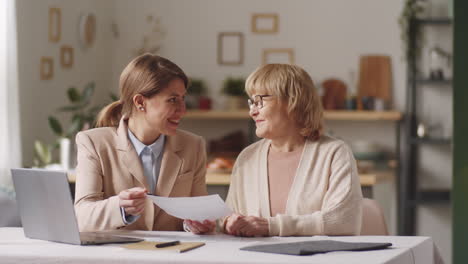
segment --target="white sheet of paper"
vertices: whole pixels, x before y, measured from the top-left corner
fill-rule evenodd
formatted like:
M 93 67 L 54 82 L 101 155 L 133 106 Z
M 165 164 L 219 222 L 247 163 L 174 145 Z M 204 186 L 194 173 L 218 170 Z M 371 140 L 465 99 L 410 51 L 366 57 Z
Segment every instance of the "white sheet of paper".
M 211 220 L 213 221 L 217 219 L 231 214 L 232 212 L 217 193 L 216 195 L 201 196 L 195 197 L 162 197 L 150 195 L 147 196 L 158 206 L 167 213 L 178 218 L 201 221 L 206 220 Z

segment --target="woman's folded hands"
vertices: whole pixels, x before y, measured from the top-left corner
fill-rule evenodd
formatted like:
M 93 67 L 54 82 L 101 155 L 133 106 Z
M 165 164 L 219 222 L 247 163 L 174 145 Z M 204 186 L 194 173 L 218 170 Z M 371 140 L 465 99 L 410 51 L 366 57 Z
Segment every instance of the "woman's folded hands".
M 246 216 L 238 214 L 233 214 L 225 220 L 225 227 L 224 229 L 226 233 L 231 235 L 248 237 L 261 236 L 269 236 L 269 224 L 267 219 L 265 218 L 253 216 Z

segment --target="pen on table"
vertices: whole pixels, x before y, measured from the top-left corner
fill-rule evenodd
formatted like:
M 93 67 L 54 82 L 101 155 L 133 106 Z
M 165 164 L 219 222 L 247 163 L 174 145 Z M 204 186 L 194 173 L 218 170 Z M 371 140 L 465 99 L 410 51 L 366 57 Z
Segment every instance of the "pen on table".
M 169 241 L 171 242 L 160 243 L 155 245 L 156 248 L 162 248 L 176 245 L 180 244 L 180 241 Z

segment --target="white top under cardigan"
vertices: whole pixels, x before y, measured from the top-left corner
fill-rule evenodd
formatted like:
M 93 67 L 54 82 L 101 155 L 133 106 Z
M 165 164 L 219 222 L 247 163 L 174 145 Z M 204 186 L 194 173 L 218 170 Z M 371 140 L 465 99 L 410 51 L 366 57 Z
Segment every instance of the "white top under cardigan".
M 271 141 L 264 139 L 257 142 L 244 149 L 238 157 L 234 166 L 231 178 L 231 184 L 226 202 L 233 211 L 245 215 L 251 215 L 267 218 L 269 222 L 269 236 L 276 236 L 345 235 L 358 235 L 361 229 L 362 207 L 361 208 L 362 194 L 355 160 L 350 149 L 343 141 L 327 136 L 323 136 L 317 141 L 306 141 L 299 165 L 286 202 L 285 214 L 271 217 L 269 199 L 269 191 L 267 169 L 267 157 Z

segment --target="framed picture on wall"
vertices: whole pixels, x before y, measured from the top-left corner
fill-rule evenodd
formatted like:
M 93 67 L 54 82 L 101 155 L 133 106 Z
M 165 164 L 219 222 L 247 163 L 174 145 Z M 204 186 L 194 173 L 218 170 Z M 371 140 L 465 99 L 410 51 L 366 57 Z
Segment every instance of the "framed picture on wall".
M 62 68 L 71 68 L 73 65 L 74 59 L 74 55 L 73 51 L 74 51 L 72 47 L 68 45 L 62 45 L 61 49 L 60 50 L 60 60 Z
M 40 64 L 40 79 L 43 80 L 51 80 L 53 77 L 53 58 L 51 57 L 41 57 Z
M 218 34 L 217 45 L 217 61 L 219 65 L 239 65 L 243 64 L 244 56 L 244 38 L 243 33 L 239 32 L 222 32 Z
M 50 8 L 49 9 L 49 31 L 48 29 L 49 37 L 49 41 L 55 43 L 59 42 L 61 37 L 61 8 L 52 7 Z
M 279 49 L 264 49 L 263 52 L 262 61 L 263 65 L 273 63 L 278 63 L 293 64 L 295 63 L 295 59 L 294 50 L 290 48 L 283 48 Z
M 262 14 L 253 14 L 252 17 L 251 24 L 251 28 L 252 32 L 260 34 L 273 34 L 278 32 L 279 28 L 279 18 L 278 14 L 270 13 L 264 13 Z

